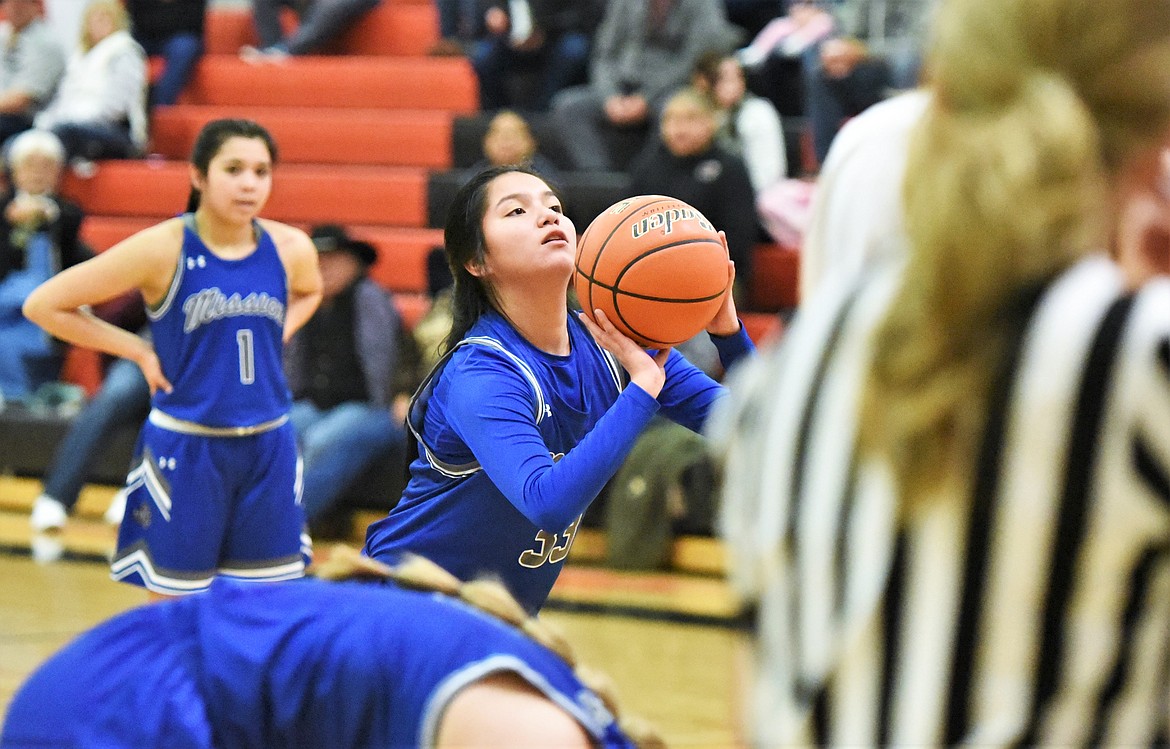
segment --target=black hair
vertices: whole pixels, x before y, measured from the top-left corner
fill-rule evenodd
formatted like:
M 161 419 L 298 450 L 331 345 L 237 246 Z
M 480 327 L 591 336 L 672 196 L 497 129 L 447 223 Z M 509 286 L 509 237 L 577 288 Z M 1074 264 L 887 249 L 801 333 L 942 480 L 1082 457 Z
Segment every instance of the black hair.
M 487 210 L 487 194 L 490 184 L 499 176 L 515 172 L 529 174 L 543 180 L 563 204 L 563 199 L 557 188 L 539 172 L 527 166 L 493 166 L 476 174 L 457 191 L 448 210 L 444 233 L 444 243 L 449 267 L 453 278 L 452 327 L 443 344 L 443 350 L 449 350 L 461 340 L 473 324 L 487 311 L 495 307 L 492 289 L 467 269 L 467 264 L 478 265 L 483 263 L 487 250 L 483 232 L 483 220 Z
M 199 133 L 194 144 L 190 161 L 202 175 L 206 176 L 212 159 L 218 154 L 226 141 L 233 137 L 261 139 L 265 144 L 274 165 L 278 159 L 278 148 L 271 134 L 262 126 L 254 121 L 243 119 L 219 119 L 208 122 Z M 200 191 L 192 185 L 190 192 L 186 210 L 191 213 L 198 208 L 201 197 Z

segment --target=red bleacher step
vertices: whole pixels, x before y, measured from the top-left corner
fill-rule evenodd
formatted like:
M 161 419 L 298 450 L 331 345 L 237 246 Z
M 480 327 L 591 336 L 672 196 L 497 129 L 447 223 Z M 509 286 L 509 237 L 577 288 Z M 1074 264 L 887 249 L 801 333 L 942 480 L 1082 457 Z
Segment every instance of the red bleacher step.
M 425 167 L 432 169 L 448 169 L 452 162 L 452 114 L 431 110 L 335 110 L 306 108 L 244 107 L 179 105 L 158 109 L 152 119 L 151 150 L 172 159 L 187 160 L 201 127 L 213 119 L 235 117 L 255 120 L 270 131 L 278 144 L 281 163 L 354 164 Z
M 411 3 L 395 0 L 379 4 L 338 40 L 321 51 L 327 53 L 339 53 L 355 55 L 415 56 L 426 54 L 438 38 L 438 14 L 434 3 L 423 0 Z M 224 7 L 218 8 L 212 7 L 206 14 L 204 41 L 207 54 L 237 54 L 241 46 L 258 44 L 249 8 Z M 286 25 L 295 26 L 295 22 Z
M 352 225 L 347 228 L 355 238 L 370 242 L 377 249 L 378 258 L 370 272 L 371 277 L 389 290 L 400 293 L 424 294 L 427 290 L 426 257 L 433 247 L 442 246 L 442 229 L 392 227 L 388 226 Z M 82 226 L 82 237 L 94 250 L 103 251 L 136 232 L 155 224 L 160 218 L 150 217 L 88 216 Z M 295 223 L 306 232 L 312 228 L 310 223 Z
M 751 312 L 741 312 L 740 317 L 749 336 L 757 346 L 764 345 L 778 340 L 783 333 L 784 327 L 781 318 L 775 313 Z
M 775 244 L 761 244 L 754 247 L 752 277 L 749 291 L 753 310 L 772 312 L 796 307 L 799 299 L 800 254 L 798 250 Z
M 325 222 L 423 227 L 426 221 L 426 171 L 418 168 L 341 166 L 286 164 L 276 167 L 273 193 L 264 211 L 266 217 L 289 222 Z M 94 176 L 85 180 L 70 174 L 65 180 L 63 192 L 85 207 L 90 215 L 165 217 L 184 211 L 189 191 L 189 170 L 186 162 L 106 161 L 100 163 Z
M 251 64 L 229 55 L 210 55 L 202 59 L 183 97 L 183 103 L 209 105 L 429 109 L 465 114 L 473 113 L 478 107 L 477 80 L 469 62 L 465 58 L 389 57 L 295 57 L 278 64 Z

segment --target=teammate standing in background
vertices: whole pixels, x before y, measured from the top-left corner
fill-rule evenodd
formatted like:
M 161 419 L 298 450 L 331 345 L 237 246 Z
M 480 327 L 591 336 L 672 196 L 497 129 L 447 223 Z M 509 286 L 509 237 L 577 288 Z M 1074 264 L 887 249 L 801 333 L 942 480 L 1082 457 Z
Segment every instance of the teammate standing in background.
M 463 579 L 488 573 L 498 577 L 530 613 L 539 610 L 562 568 L 582 514 L 621 465 L 650 418 L 658 412 L 697 431 L 723 388 L 669 348 L 651 355 L 602 319 L 600 326 L 567 310 L 567 289 L 574 269 L 577 241 L 574 225 L 563 215 L 561 199 L 541 177 L 521 167 L 498 167 L 481 172 L 460 189 L 448 214 L 444 241 L 454 279 L 454 323 L 445 344 L 450 359 L 440 362 L 417 394 L 407 419 L 420 444 L 403 497 L 389 515 L 368 527 L 365 553 L 391 563 L 406 550 L 422 554 Z M 708 328 L 725 366 L 752 349 L 729 292 Z M 735 272 L 728 262 L 729 283 Z
M 758 605 L 753 737 L 759 745 L 1155 746 L 1167 744 L 1170 729 L 1170 282 L 1129 278 L 1109 257 L 1119 226 L 1135 200 L 1170 209 L 1161 155 L 1170 140 L 1170 0 L 949 0 L 942 4 L 927 64 L 929 95 L 910 137 L 904 196 L 908 256 L 895 252 L 861 274 L 828 274 L 778 349 L 732 375 L 730 407 L 711 422 L 726 460 L 724 529 L 736 582 Z M 1153 237 L 1167 246 L 1164 221 Z
M 302 534 L 304 515 L 299 503 L 300 475 L 294 432 L 288 421 L 291 399 L 281 364 L 283 343 L 311 317 L 322 296 L 316 250 L 304 231 L 257 217 L 270 194 L 277 147 L 266 130 L 248 120 L 217 120 L 206 125 L 196 140 L 191 161 L 192 199 L 186 214 L 141 231 L 98 256 L 50 279 L 28 297 L 24 314 L 58 338 L 132 360 L 142 369 L 153 394 L 152 410 L 140 434 L 135 462 L 127 480 L 129 495 L 111 572 L 112 578 L 141 585 L 158 594 L 182 594 L 206 589 L 216 574 L 251 580 L 279 580 L 303 575 L 308 541 Z M 93 317 L 87 307 L 133 290 L 140 290 L 147 305 L 153 343 Z

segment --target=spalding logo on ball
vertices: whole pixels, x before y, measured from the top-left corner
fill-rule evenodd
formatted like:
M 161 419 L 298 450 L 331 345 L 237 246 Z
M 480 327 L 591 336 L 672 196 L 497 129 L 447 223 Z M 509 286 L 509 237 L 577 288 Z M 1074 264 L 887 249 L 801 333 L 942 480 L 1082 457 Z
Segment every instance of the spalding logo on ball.
M 643 195 L 619 201 L 596 217 L 579 239 L 573 285 L 583 309 L 592 319 L 595 309 L 601 309 L 617 329 L 646 348 L 664 348 L 684 342 L 703 330 L 719 309 L 728 284 L 728 254 L 714 226 L 697 210 L 679 199 L 658 195 Z

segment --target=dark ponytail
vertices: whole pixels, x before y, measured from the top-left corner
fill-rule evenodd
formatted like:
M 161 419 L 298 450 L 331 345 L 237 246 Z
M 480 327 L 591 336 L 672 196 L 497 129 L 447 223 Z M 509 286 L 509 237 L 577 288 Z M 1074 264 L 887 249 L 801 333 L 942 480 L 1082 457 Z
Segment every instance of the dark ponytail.
M 492 289 L 467 269 L 467 265 L 483 265 L 487 250 L 483 230 L 483 220 L 487 210 L 487 193 L 491 183 L 499 176 L 516 172 L 529 174 L 543 180 L 561 200 L 559 192 L 544 176 L 529 168 L 521 166 L 495 166 L 479 172 L 458 190 L 448 210 L 444 234 L 445 249 L 449 266 L 454 280 L 452 296 L 452 327 L 442 346 L 444 351 L 449 350 L 460 341 L 471 327 L 485 312 L 495 307 Z

